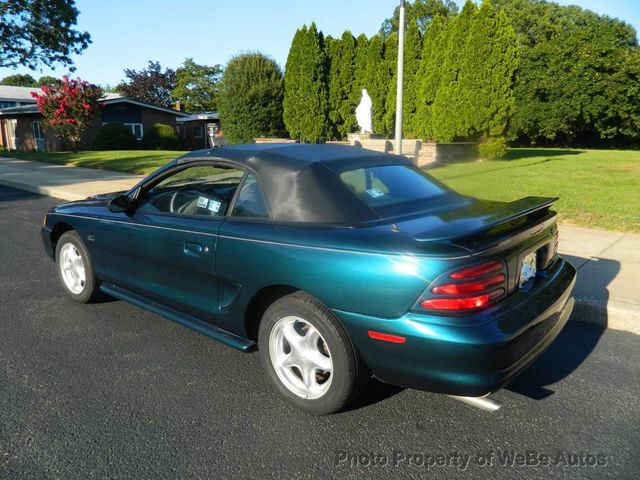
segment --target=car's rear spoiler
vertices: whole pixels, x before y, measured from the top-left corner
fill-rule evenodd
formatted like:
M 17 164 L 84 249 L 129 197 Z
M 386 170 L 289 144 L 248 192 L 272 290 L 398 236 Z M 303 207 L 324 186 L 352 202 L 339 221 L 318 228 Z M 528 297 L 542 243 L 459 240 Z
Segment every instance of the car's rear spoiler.
M 492 237 L 500 236 L 520 230 L 527 225 L 531 225 L 544 218 L 550 216 L 549 210 L 551 206 L 559 198 L 539 197 L 526 197 L 512 202 L 495 202 L 479 200 L 473 202 L 462 208 L 453 210 L 442 216 L 444 221 L 439 227 L 430 229 L 416 236 L 417 240 L 424 242 L 440 242 L 474 244 L 483 242 Z

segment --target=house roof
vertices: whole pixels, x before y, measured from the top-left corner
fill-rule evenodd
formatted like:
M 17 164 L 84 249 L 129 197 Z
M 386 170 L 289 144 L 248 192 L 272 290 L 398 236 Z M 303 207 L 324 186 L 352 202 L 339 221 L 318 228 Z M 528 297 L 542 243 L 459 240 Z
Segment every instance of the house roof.
M 178 119 L 177 120 L 178 123 L 183 123 L 192 121 L 205 120 L 219 120 L 219 115 L 217 111 L 209 111 L 196 114 L 190 114 L 185 116 Z
M 190 114 L 176 110 L 159 106 L 128 97 L 119 96 L 119 97 L 106 98 L 106 99 L 102 101 L 104 105 L 108 105 L 120 103 L 127 103 L 145 107 L 148 108 L 173 114 L 177 116 L 184 117 L 188 116 Z
M 30 114 L 39 113 L 38 109 L 36 104 L 25 105 L 16 107 L 12 107 L 0 109 L 0 116 L 26 114 Z
M 140 106 L 147 108 L 172 114 L 178 117 L 187 117 L 190 115 L 180 111 L 162 107 L 127 97 L 124 97 L 117 93 L 107 93 L 102 97 L 101 102 L 104 105 L 109 105 L 123 103 L 127 103 Z M 27 105 L 0 109 L 0 116 L 38 113 L 37 105 L 33 104 L 31 105 Z M 38 91 L 41 89 L 30 89 L 33 90 Z M 15 87 L 18 88 L 25 88 L 23 87 Z
M 14 86 L 0 85 L 0 101 L 12 101 L 24 103 L 35 103 L 35 100 L 30 93 L 34 92 L 41 93 L 41 88 L 24 87 Z

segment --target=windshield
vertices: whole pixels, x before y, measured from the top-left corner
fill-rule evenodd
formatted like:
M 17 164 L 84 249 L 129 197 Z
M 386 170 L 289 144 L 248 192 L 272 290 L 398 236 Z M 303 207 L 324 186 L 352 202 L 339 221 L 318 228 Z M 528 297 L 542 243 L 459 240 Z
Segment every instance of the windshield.
M 340 174 L 341 181 L 364 203 L 383 217 L 392 214 L 401 214 L 419 210 L 425 207 L 425 203 L 438 196 L 448 193 L 446 189 L 421 170 L 415 167 L 402 165 L 389 165 L 368 167 L 345 171 Z

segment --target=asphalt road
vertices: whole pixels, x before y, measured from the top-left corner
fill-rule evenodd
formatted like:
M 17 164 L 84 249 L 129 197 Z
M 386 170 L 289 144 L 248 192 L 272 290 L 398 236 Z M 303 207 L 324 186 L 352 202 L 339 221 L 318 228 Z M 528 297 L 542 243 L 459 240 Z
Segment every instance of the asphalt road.
M 0 479 L 151 478 L 455 478 L 639 478 L 640 466 L 640 336 L 571 322 L 552 347 L 508 388 L 494 395 L 504 406 L 495 414 L 484 412 L 445 396 L 371 383 L 361 402 L 349 411 L 326 417 L 309 417 L 286 406 L 272 392 L 260 367 L 257 353 L 243 354 L 119 300 L 86 306 L 68 300 L 57 282 L 53 263 L 43 254 L 38 231 L 43 214 L 56 200 L 0 187 Z

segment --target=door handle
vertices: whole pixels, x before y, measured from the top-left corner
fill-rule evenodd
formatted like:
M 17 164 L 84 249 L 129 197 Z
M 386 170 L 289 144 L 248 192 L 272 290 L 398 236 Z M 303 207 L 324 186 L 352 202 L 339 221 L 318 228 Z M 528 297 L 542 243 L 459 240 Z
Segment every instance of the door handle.
M 188 242 L 184 244 L 183 251 L 186 255 L 197 257 L 201 256 L 206 250 L 201 244 L 200 244 Z

